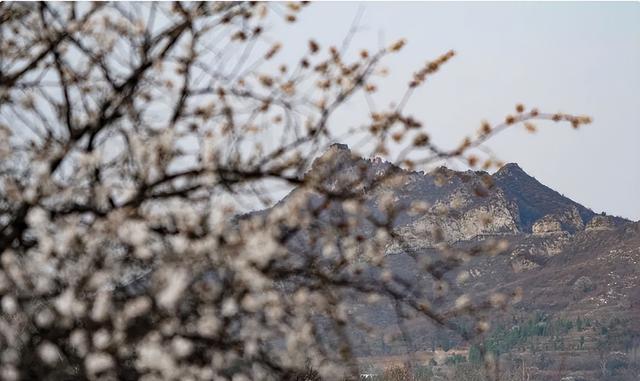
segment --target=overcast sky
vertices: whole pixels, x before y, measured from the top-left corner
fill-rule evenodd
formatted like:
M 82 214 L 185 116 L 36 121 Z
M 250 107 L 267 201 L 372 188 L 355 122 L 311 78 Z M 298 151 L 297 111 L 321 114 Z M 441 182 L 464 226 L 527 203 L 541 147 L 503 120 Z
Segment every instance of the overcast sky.
M 411 74 L 425 62 L 451 49 L 459 54 L 439 72 L 412 99 L 406 110 L 424 122 L 434 138 L 445 145 L 453 146 L 463 136 L 477 130 L 482 119 L 498 122 L 520 102 L 547 112 L 560 111 L 593 116 L 594 123 L 576 131 L 566 125 L 544 124 L 537 134 L 528 134 L 521 128 L 504 133 L 490 142 L 489 146 L 505 161 L 516 162 L 526 171 L 548 186 L 598 212 L 602 211 L 636 220 L 640 219 L 640 3 L 403 3 L 380 2 L 376 3 L 314 3 L 301 13 L 298 23 L 273 30 L 275 36 L 285 36 L 286 47 L 284 53 L 298 56 L 305 50 L 308 37 L 313 36 L 324 46 L 341 44 L 360 8 L 363 13 L 358 30 L 350 46 L 352 54 L 362 47 L 373 49 L 405 37 L 409 43 L 401 53 L 385 62 L 393 74 L 377 83 L 382 90 L 384 99 L 397 99 Z M 338 115 L 332 122 L 346 127 L 353 123 L 352 115 L 368 113 L 365 105 L 354 102 L 345 113 Z

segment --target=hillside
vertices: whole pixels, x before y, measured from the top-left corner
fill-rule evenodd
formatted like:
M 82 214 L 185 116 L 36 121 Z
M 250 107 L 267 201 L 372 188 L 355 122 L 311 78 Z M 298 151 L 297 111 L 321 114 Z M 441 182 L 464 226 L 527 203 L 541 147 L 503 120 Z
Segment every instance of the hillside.
M 332 229 L 353 216 L 334 195 L 357 195 L 363 199 L 365 211 L 356 215 L 356 229 L 365 239 L 376 233 L 375 221 L 386 220 L 382 198 L 387 197 L 398 211 L 388 223 L 393 228 L 396 239 L 390 239 L 384 250 L 385 259 L 396 277 L 412 284 L 434 301 L 433 307 L 445 309 L 454 305 L 456 297 L 467 293 L 473 302 L 485 300 L 492 294 L 522 292 L 522 298 L 507 310 L 490 315 L 493 327 L 514 326 L 514 322 L 543 317 L 544 321 L 587 319 L 596 326 L 605 326 L 615 319 L 624 329 L 640 338 L 640 244 L 640 224 L 617 217 L 600 215 L 540 183 L 516 164 L 507 164 L 493 174 L 481 171 L 460 172 L 441 167 L 428 173 L 407 171 L 378 159 L 365 159 L 355 156 L 345 145 L 334 145 L 315 161 L 304 178 L 314 186 L 295 189 L 271 209 L 258 213 L 263 215 L 292 207 L 318 208 L 314 225 L 317 229 Z M 439 348 L 465 348 L 469 345 L 454 332 L 445 332 L 421 320 L 409 321 L 405 328 L 412 338 L 410 344 L 396 338 L 400 335 L 392 306 L 385 299 L 372 305 L 353 298 L 348 312 L 352 318 L 370 326 L 366 332 L 353 326 L 350 334 L 357 352 L 366 357 L 401 354 L 410 351 L 433 351 Z M 507 244 L 499 255 L 477 255 L 452 268 L 441 258 L 443 244 L 451 250 L 469 250 L 498 239 Z M 312 232 L 298 231 L 291 243 L 291 250 L 308 254 L 321 252 L 324 244 L 313 239 Z M 433 286 L 439 277 L 449 282 L 451 289 L 449 295 L 438 299 Z M 599 333 L 582 333 L 581 349 L 594 348 L 597 341 L 602 339 Z M 579 374 L 598 379 L 597 370 L 588 369 Z M 431 263 L 428 272 L 435 277 L 425 277 L 422 265 L 425 261 Z M 410 210 L 417 201 L 425 206 L 418 214 Z M 622 350 L 623 342 L 614 342 L 611 348 Z M 307 201 L 301 206 L 299 202 L 302 197 Z

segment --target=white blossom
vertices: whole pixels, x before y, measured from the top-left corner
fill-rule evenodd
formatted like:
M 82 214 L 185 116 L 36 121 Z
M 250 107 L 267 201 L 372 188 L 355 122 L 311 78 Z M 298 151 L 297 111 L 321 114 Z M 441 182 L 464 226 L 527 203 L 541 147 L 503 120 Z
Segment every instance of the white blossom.
M 193 349 L 193 343 L 189 340 L 179 336 L 175 336 L 171 344 L 173 351 L 174 355 L 178 358 L 183 358 L 188 356 L 192 353 Z
M 100 350 L 103 350 L 107 348 L 111 341 L 111 336 L 109 332 L 105 329 L 101 329 L 94 333 L 94 334 L 92 338 L 92 342 L 94 347 Z
M 212 338 L 216 336 L 220 327 L 220 322 L 218 318 L 211 314 L 207 314 L 201 317 L 198 321 L 197 326 L 197 332 L 204 337 Z
M 44 308 L 36 314 L 35 322 L 39 327 L 46 328 L 51 326 L 54 321 L 55 317 L 54 313 L 48 308 Z
M 93 308 L 91 313 L 91 317 L 94 321 L 101 322 L 105 320 L 110 312 L 111 308 L 111 297 L 110 293 L 106 291 L 103 291 L 98 293 L 96 298 L 94 302 Z
M 88 373 L 94 377 L 98 374 L 106 371 L 113 368 L 115 364 L 113 358 L 109 354 L 100 352 L 88 354 L 85 359 L 85 367 Z
M 18 307 L 16 299 L 12 296 L 10 295 L 6 295 L 2 297 L 1 306 L 2 304 L 2 309 L 5 314 L 11 315 L 16 313 Z
M 228 299 L 225 299 L 222 305 L 222 311 L 221 309 L 222 316 L 226 317 L 235 315 L 238 311 L 238 306 L 236 300 L 231 298 L 226 298 Z
M 171 271 L 167 271 L 165 275 L 165 286 L 157 296 L 157 303 L 164 308 L 169 310 L 173 309 L 187 287 L 190 280 L 190 274 L 184 269 L 176 269 Z
M 162 348 L 158 343 L 152 342 L 146 342 L 139 346 L 137 350 L 138 356 L 136 363 L 136 367 L 140 369 L 147 369 L 160 371 L 164 378 L 171 378 L 175 373 L 176 370 L 174 358 Z
M 49 366 L 53 366 L 61 360 L 59 350 L 55 345 L 49 342 L 44 342 L 39 345 L 38 350 L 38 354 L 44 363 L 48 364 Z
M 127 302 L 124 309 L 124 314 L 125 319 L 130 320 L 128 319 L 133 319 L 146 313 L 151 307 L 151 301 L 146 297 L 140 297 Z

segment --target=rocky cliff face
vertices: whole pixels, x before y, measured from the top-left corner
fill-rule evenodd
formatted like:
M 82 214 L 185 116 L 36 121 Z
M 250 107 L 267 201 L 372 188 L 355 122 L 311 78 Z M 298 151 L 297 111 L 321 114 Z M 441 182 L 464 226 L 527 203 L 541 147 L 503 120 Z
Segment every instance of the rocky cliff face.
M 561 233 L 563 232 L 561 224 L 559 220 L 555 216 L 551 215 L 547 215 L 534 223 L 532 226 L 532 233 L 537 235 L 557 233 Z

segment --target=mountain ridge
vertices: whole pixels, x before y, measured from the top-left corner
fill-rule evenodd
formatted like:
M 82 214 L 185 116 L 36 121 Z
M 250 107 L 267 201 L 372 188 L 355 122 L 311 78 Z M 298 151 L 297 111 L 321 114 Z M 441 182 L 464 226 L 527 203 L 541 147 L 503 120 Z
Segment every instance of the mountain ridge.
M 432 205 L 442 203 L 449 195 L 457 193 L 465 197 L 460 201 L 470 207 L 474 207 L 469 202 L 470 196 L 491 197 L 497 194 L 504 197 L 520 231 L 532 234 L 534 225 L 545 217 L 558 220 L 561 229 L 573 233 L 584 229 L 597 214 L 589 208 L 562 195 L 526 173 L 517 163 L 507 163 L 491 175 L 485 171 L 457 171 L 441 166 L 427 172 L 407 170 L 378 158 L 365 159 L 357 156 L 345 144 L 332 144 L 325 153 L 317 158 L 304 176 L 322 190 L 341 191 L 341 187 L 366 192 L 369 187 L 379 182 L 394 183 L 388 178 L 395 178 L 397 187 L 380 187 L 396 191 L 400 207 L 407 207 L 410 201 L 425 201 Z M 605 216 L 616 226 L 631 222 L 621 217 Z M 399 224 L 408 223 L 407 219 L 400 216 Z M 354 188 L 353 184 L 364 185 Z

